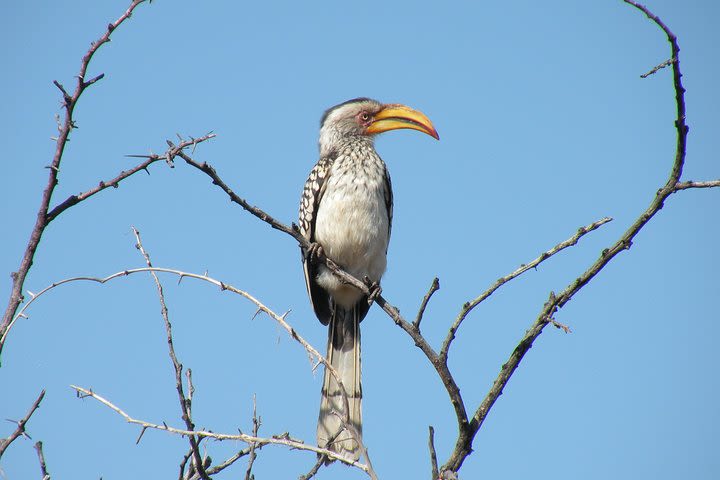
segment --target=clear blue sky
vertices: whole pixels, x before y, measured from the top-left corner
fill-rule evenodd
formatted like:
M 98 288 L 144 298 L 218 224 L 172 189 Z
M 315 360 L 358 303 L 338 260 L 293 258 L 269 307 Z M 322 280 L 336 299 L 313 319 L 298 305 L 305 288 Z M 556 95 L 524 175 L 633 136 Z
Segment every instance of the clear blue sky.
M 195 159 L 211 162 L 237 193 L 287 223 L 295 220 L 300 189 L 317 157 L 318 120 L 325 108 L 352 97 L 367 96 L 420 108 L 434 121 L 442 141 L 408 131 L 386 133 L 376 144 L 390 168 L 395 189 L 395 219 L 384 296 L 412 318 L 434 275 L 442 282 L 424 321 L 425 333 L 437 347 L 461 305 L 504 275 L 604 215 L 616 220 L 500 291 L 464 323 L 451 354 L 451 365 L 469 408 L 473 411 L 551 291 L 562 290 L 629 226 L 666 180 L 675 153 L 674 102 L 669 68 L 645 80 L 638 76 L 670 57 L 665 35 L 639 12 L 619 2 L 536 1 L 441 4 L 437 2 L 367 2 L 342 7 L 334 2 L 157 2 L 140 6 L 95 58 L 89 71 L 107 76 L 85 93 L 75 113 L 78 125 L 67 148 L 55 202 L 87 189 L 136 163 L 123 155 L 165 151 L 165 139 L 216 131 L 218 138 L 197 148 Z M 720 379 L 718 375 L 720 190 L 677 193 L 635 241 L 557 315 L 574 333 L 547 329 L 530 351 L 487 420 L 461 473 L 462 478 L 709 479 L 719 478 Z M 69 384 L 90 387 L 141 419 L 182 426 L 156 293 L 150 277 L 136 276 L 105 285 L 71 284 L 46 295 L 11 332 L 0 371 L 0 418 L 20 418 L 43 387 L 48 395 L 28 426 L 33 440 L 42 440 L 52 478 L 175 478 L 186 440 L 148 431 L 136 446 L 139 430 L 93 400 L 77 400 Z M 47 229 L 25 288 L 36 291 L 59 279 L 80 275 L 103 276 L 142 264 L 129 226 L 137 226 L 156 265 L 208 274 L 251 292 L 278 312 L 292 310 L 288 320 L 313 344 L 324 350 L 326 334 L 309 309 L 295 242 L 232 205 L 203 175 L 181 164 L 171 170 L 161 164 L 66 212 Z M 321 382 L 301 348 L 247 302 L 202 283 L 163 277 L 180 360 L 194 371 L 196 425 L 219 432 L 249 431 L 255 393 L 264 436 L 285 433 L 313 442 Z M 129 2 L 8 2 L 0 19 L 3 167 L 0 179 L 0 292 L 5 300 L 35 218 L 53 151 L 60 97 L 53 78 L 70 88 L 86 48 Z M 407 336 L 375 307 L 363 323 L 364 437 L 381 478 L 428 478 L 427 425 L 434 425 L 440 461 L 446 460 L 457 435 L 453 411 L 435 373 Z M 679 37 L 690 128 L 685 180 L 718 179 L 720 4 L 712 1 L 646 1 Z M 257 479 L 295 478 L 313 465 L 314 455 L 267 446 L 254 464 Z M 0 478 L 40 478 L 32 441 L 19 439 L 2 458 Z M 318 475 L 318 479 L 363 479 L 362 473 L 335 464 Z M 238 445 L 207 443 L 210 455 L 219 462 Z M 220 478 L 242 477 L 242 465 Z M 3 437 L 14 427 L 7 422 L 0 430 Z

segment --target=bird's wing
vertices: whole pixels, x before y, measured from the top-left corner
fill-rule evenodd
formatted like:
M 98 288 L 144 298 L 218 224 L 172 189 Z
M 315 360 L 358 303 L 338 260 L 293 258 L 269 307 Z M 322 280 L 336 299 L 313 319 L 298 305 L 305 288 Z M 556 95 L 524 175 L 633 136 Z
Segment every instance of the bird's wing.
M 303 189 L 299 212 L 299 226 L 301 234 L 310 242 L 315 242 L 315 226 L 318 209 L 326 187 L 326 182 L 336 155 L 323 156 L 311 171 Z M 307 252 L 303 250 L 302 255 L 306 286 L 311 303 L 318 318 L 322 324 L 327 325 L 332 315 L 330 300 L 328 294 L 315 280 L 317 273 L 318 265 L 307 257 Z
M 387 167 L 385 167 L 385 201 L 387 210 L 388 222 L 388 247 L 392 229 L 393 209 L 393 195 L 391 178 Z M 387 252 L 387 246 L 386 248 L 386 254 Z

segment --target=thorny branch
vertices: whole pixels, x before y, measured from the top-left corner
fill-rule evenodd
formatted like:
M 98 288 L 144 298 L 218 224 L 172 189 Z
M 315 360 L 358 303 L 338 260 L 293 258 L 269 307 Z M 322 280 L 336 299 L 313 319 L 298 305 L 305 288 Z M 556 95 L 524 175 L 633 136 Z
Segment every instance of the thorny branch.
M 30 418 L 39 407 L 45 395 L 45 391 L 43 389 L 25 416 L 20 420 L 16 422 L 17 427 L 9 437 L 0 439 L 0 459 L 9 445 L 21 436 L 27 436 L 25 427 Z
M 74 90 L 71 94 L 57 79 L 53 83 L 61 93 L 64 116 L 58 123 L 58 136 L 53 138 L 56 143 L 54 155 L 48 167 L 48 180 L 42 195 L 35 222 L 18 269 L 12 273 L 12 285 L 7 307 L 0 322 L 0 356 L 8 334 L 13 325 L 16 313 L 24 299 L 22 292 L 26 278 L 32 266 L 35 255 L 44 232 L 48 225 L 64 211 L 109 187 L 117 188 L 120 182 L 142 170 L 147 171 L 147 167 L 156 160 L 148 160 L 128 170 L 122 172 L 110 180 L 100 182 L 97 186 L 77 195 L 72 195 L 51 210 L 50 206 L 53 194 L 58 183 L 64 151 L 72 131 L 77 127 L 73 112 L 79 100 L 87 88 L 103 78 L 103 73 L 87 80 L 89 64 L 100 47 L 111 40 L 112 33 L 131 16 L 136 7 L 146 0 L 132 0 L 129 7 L 117 20 L 108 24 L 105 31 L 97 40 L 93 41 L 82 59 Z M 215 135 L 209 135 L 189 144 L 195 144 L 213 137 Z M 177 148 L 184 149 L 182 142 Z
M 535 259 L 527 264 L 523 264 L 517 269 L 511 273 L 498 279 L 493 285 L 475 299 L 464 304 L 459 314 L 450 328 L 447 336 L 443 343 L 440 353 L 441 358 L 447 359 L 449 349 L 458 329 L 469 313 L 476 307 L 490 296 L 503 285 L 531 269 L 535 268 L 543 262 L 562 250 L 577 244 L 581 237 L 590 232 L 611 221 L 611 218 L 605 217 L 589 225 L 579 228 L 575 234 L 567 240 L 558 244 Z
M 676 37 L 662 21 L 645 7 L 631 0 L 623 0 L 642 12 L 664 31 L 671 46 L 672 69 L 677 111 L 675 123 L 677 134 L 675 157 L 667 183 L 657 193 L 650 205 L 623 234 L 615 243 L 601 252 L 599 258 L 582 274 L 559 294 L 550 293 L 549 297 L 532 326 L 526 333 L 501 369 L 489 392 L 475 412 L 468 426 L 471 436 L 464 436 L 461 432 L 452 455 L 441 469 L 441 473 L 445 471 L 457 472 L 465 459 L 472 451 L 472 442 L 474 435 L 482 425 L 490 410 L 526 353 L 546 326 L 553 321 L 553 316 L 602 270 L 617 254 L 630 248 L 635 237 L 640 231 L 662 208 L 666 199 L 680 189 L 698 187 L 697 182 L 690 182 L 685 184 L 680 181 L 685 159 L 688 128 L 686 124 L 684 89 L 681 80 L 679 49 Z M 703 187 L 716 186 L 714 181 L 704 185 Z
M 257 307 L 258 311 L 266 314 L 275 321 L 296 341 L 302 345 L 313 360 L 323 364 L 334 378 L 343 393 L 345 414 L 338 414 L 348 426 L 347 414 L 349 410 L 346 391 L 341 379 L 336 369 L 286 321 L 287 314 L 279 315 L 247 292 L 209 276 L 196 274 L 173 269 L 147 266 L 140 268 L 123 270 L 103 278 L 97 277 L 75 277 L 62 280 L 54 283 L 34 294 L 30 301 L 24 304 L 17 314 L 16 318 L 23 317 L 30 306 L 47 292 L 65 284 L 80 281 L 88 281 L 103 284 L 115 279 L 142 272 L 151 273 L 161 272 L 176 275 L 181 279 L 190 278 L 201 280 L 219 287 L 221 291 L 228 291 L 239 295 L 249 300 Z M 364 452 L 367 464 L 351 461 L 346 458 L 328 450 L 315 447 L 311 447 L 294 440 L 290 443 L 277 441 L 278 437 L 270 440 L 244 434 L 234 435 L 214 434 L 210 432 L 196 431 L 192 429 L 182 430 L 165 426 L 159 426 L 131 418 L 120 409 L 108 401 L 94 394 L 88 390 L 72 386 L 77 390 L 100 401 L 124 417 L 128 422 L 141 425 L 144 431 L 149 428 L 164 430 L 173 433 L 190 436 L 194 435 L 199 438 L 214 438 L 220 440 L 230 439 L 243 441 L 250 444 L 255 443 L 256 450 L 267 444 L 281 444 L 304 450 L 310 450 L 334 460 L 338 460 L 361 469 L 372 478 L 376 477 L 369 460 L 366 448 Z M 299 448 L 298 443 L 305 446 Z
M 266 445 L 282 445 L 294 449 L 314 452 L 320 455 L 325 455 L 329 458 L 340 461 L 368 473 L 368 467 L 361 463 L 349 459 L 329 450 L 304 443 L 300 440 L 293 439 L 287 434 L 278 435 L 268 438 L 258 437 L 241 433 L 233 434 L 226 434 L 200 430 L 191 431 L 176 428 L 163 424 L 157 424 L 137 419 L 132 417 L 108 400 L 92 391 L 79 386 L 71 385 L 81 398 L 90 397 L 96 400 L 117 413 L 129 423 L 141 426 L 145 429 L 159 430 L 183 436 L 194 436 L 218 440 L 218 441 L 231 440 L 239 441 L 249 444 L 256 444 L 256 448 Z
M 185 395 L 182 381 L 183 367 L 177 359 L 175 352 L 172 333 L 172 326 L 169 319 L 169 314 L 162 285 L 157 275 L 154 271 L 149 271 L 152 277 L 156 286 L 161 307 L 161 312 L 164 322 L 169 353 L 175 373 L 176 387 L 182 413 L 182 418 L 188 430 L 194 430 L 195 426 L 192 420 L 191 408 L 192 404 L 192 389 L 191 378 L 188 369 L 189 396 Z M 195 470 L 203 480 L 209 480 L 199 448 L 199 439 L 194 436 L 189 436 L 188 439 L 192 453 L 193 462 L 193 466 Z M 136 239 L 136 247 L 143 256 L 148 267 L 152 268 L 152 263 L 149 255 L 144 248 L 141 239 L 140 232 L 134 227 L 131 228 Z

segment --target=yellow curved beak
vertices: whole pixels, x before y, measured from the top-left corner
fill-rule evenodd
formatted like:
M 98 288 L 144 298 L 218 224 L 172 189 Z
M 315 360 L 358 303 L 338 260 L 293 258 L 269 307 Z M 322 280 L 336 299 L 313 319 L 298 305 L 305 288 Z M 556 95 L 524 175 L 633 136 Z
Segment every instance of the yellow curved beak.
M 423 132 L 439 140 L 439 136 L 435 128 L 429 118 L 421 112 L 401 104 L 387 104 L 379 113 L 375 115 L 373 122 L 367 127 L 367 132 L 371 134 L 376 134 L 392 130 L 401 129 L 411 129 Z

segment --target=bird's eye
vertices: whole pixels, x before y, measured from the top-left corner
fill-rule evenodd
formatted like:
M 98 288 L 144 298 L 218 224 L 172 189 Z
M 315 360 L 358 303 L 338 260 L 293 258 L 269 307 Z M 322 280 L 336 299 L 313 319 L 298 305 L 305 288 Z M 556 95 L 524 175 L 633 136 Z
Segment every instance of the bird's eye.
M 366 121 L 370 120 L 370 114 L 366 112 L 362 112 L 360 115 L 361 120 L 365 122 Z

